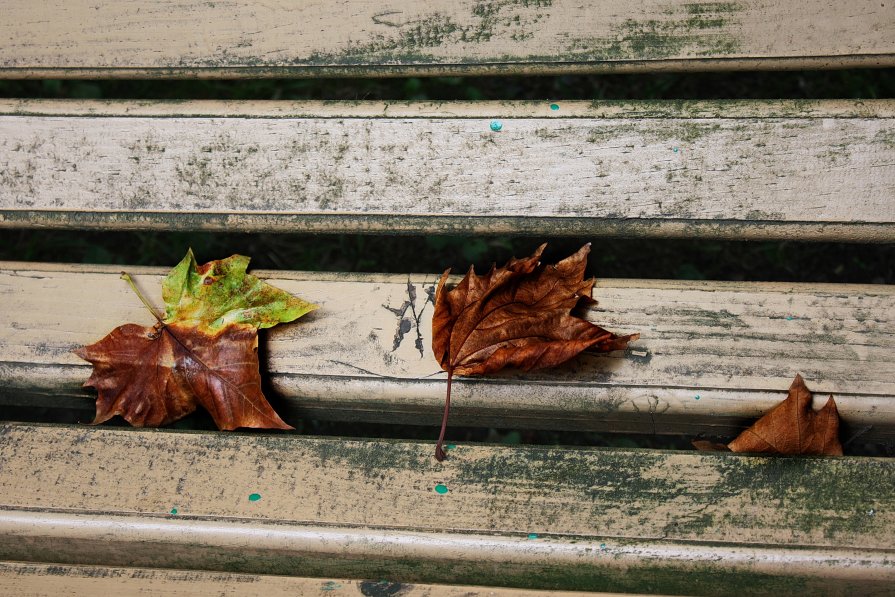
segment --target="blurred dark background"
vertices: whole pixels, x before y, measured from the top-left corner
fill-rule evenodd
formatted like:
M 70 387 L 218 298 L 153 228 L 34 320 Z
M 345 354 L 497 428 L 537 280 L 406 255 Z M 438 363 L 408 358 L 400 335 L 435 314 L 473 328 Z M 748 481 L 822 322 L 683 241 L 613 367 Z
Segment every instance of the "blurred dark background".
M 593 242 L 589 273 L 601 278 L 612 277 L 874 283 L 895 284 L 895 245 L 856 245 L 836 243 L 756 242 L 606 238 L 443 237 L 344 235 L 131 232 L 123 233 L 34 230 L 3 230 L 0 234 L 0 259 L 173 266 L 191 245 L 201 262 L 237 253 L 252 256 L 254 268 L 410 273 L 435 273 L 450 267 L 463 271 L 471 262 L 482 268 L 514 256 L 529 254 L 540 242 L 549 241 L 547 262 L 563 257 L 587 242 Z M 206 81 L 130 80 L 114 81 L 0 81 L 0 97 L 107 99 L 308 99 L 355 100 L 501 100 L 746 99 L 895 98 L 895 68 L 818 71 L 516 77 L 345 79 Z M 627 437 L 468 428 L 453 428 L 449 435 L 456 440 L 671 447 L 687 445 L 686 438 Z M 378 425 L 353 425 L 306 421 L 301 424 L 306 432 L 347 435 L 433 438 L 434 430 Z M 181 425 L 196 428 L 210 427 L 210 419 L 198 414 Z M 39 415 L 9 412 L 19 418 Z

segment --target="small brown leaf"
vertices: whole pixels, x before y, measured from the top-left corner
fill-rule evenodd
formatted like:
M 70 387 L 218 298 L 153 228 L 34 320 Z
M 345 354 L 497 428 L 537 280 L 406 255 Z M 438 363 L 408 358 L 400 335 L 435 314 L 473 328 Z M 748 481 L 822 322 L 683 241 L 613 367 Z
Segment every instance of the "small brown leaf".
M 733 452 L 743 452 L 788 455 L 842 455 L 843 451 L 838 438 L 839 418 L 835 402 L 832 396 L 819 411 L 812 410 L 812 395 L 800 375 L 796 375 L 786 399 L 767 413 L 726 446 Z M 694 442 L 697 449 L 707 449 Z
M 274 411 L 262 394 L 259 371 L 257 330 L 254 326 L 232 324 L 214 334 L 208 334 L 194 327 L 174 323 L 154 328 L 131 324 L 119 326 L 99 342 L 76 350 L 76 354 L 94 365 L 93 373 L 84 386 L 94 386 L 98 391 L 96 415 L 93 424 L 99 424 L 118 414 L 136 427 L 165 425 L 193 412 L 199 404 L 210 413 L 220 430 L 231 430 L 241 427 L 291 429 Z
M 541 245 L 531 257 L 510 260 L 504 268 L 493 267 L 486 275 L 478 276 L 472 267 L 457 286 L 448 291 L 445 286 L 450 270 L 445 271 L 437 288 L 433 321 L 433 351 L 441 366 L 448 374 L 448 386 L 441 434 L 436 449 L 436 458 L 442 460 L 445 456 L 442 446 L 450 402 L 452 375 L 484 375 L 509 367 L 528 370 L 552 367 L 567 361 L 586 349 L 601 352 L 623 349 L 639 335 L 618 336 L 569 312 L 579 304 L 595 302 L 591 297 L 594 280 L 583 280 L 590 245 L 585 245 L 575 254 L 554 265 L 544 265 L 539 260 L 546 245 Z

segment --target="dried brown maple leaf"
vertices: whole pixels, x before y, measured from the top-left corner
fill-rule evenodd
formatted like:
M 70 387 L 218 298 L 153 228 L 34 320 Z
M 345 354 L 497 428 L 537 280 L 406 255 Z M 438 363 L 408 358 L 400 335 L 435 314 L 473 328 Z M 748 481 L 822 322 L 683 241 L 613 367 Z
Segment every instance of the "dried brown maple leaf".
M 191 252 L 175 267 L 163 283 L 163 295 L 166 305 L 166 318 L 162 319 L 144 299 L 140 297 L 159 322 L 154 327 L 126 324 L 118 327 L 97 343 L 77 349 L 75 353 L 94 365 L 93 373 L 84 385 L 95 387 L 98 392 L 95 425 L 119 414 L 134 426 L 159 426 L 175 421 L 192 412 L 200 405 L 210 413 L 220 429 L 227 430 L 243 427 L 291 429 L 276 413 L 262 394 L 258 355 L 258 328 L 293 320 L 316 307 L 245 273 L 249 258 L 237 255 L 198 266 Z M 122 277 L 137 291 L 129 276 Z
M 788 397 L 762 417 L 726 446 L 729 451 L 789 455 L 842 455 L 843 451 L 838 438 L 839 422 L 838 410 L 832 396 L 818 412 L 812 409 L 812 394 L 806 386 L 802 377 L 797 374 L 789 390 Z M 723 444 L 714 444 L 710 442 L 698 441 L 693 445 L 702 450 L 724 450 Z
M 494 266 L 486 275 L 478 276 L 472 267 L 460 283 L 449 291 L 445 287 L 450 270 L 445 271 L 437 287 L 433 320 L 433 351 L 441 366 L 448 374 L 446 399 L 441 431 L 436 448 L 436 459 L 444 460 L 443 442 L 450 406 L 452 375 L 483 375 L 509 367 L 528 370 L 552 367 L 567 361 L 586 349 L 601 352 L 623 349 L 639 335 L 618 336 L 569 312 L 581 303 L 594 303 L 591 297 L 594 280 L 583 280 L 590 245 L 585 245 L 578 252 L 554 265 L 544 265 L 538 260 L 547 244 L 543 244 L 530 257 L 511 260 L 501 269 Z

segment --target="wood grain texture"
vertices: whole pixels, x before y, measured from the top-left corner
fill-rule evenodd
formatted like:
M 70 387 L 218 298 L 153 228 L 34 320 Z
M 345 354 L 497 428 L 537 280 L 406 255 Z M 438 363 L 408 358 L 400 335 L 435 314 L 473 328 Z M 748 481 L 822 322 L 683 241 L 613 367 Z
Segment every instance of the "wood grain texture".
M 591 104 L 582 102 L 540 103 L 429 104 L 335 103 L 275 103 L 5 102 L 0 107 L 0 226 L 354 232 L 588 234 L 601 235 L 878 241 L 895 241 L 895 101 L 851 102 L 660 102 Z M 498 133 L 489 128 L 495 119 L 503 126 Z
M 34 2 L 11 0 L 4 4 L 4 18 L 0 25 L 0 74 L 4 77 L 229 77 L 436 74 L 607 72 L 752 68 L 825 68 L 892 65 L 895 50 L 893 10 L 876 0 L 807 0 L 798 4 L 751 0 L 708 2 L 700 0 L 650 0 L 633 4 L 619 0 L 591 0 L 576 3 L 550 0 L 428 1 L 315 0 L 296 3 L 260 3 L 241 0 L 202 2 L 181 0 L 118 2 L 99 5 L 83 0 Z
M 487 573 L 494 585 L 532 588 L 718 594 L 724 581 L 744 586 L 754 593 L 788 594 L 800 591 L 884 593 L 894 580 L 895 460 L 862 458 L 768 458 L 680 452 L 457 446 L 444 464 L 433 460 L 430 444 L 258 435 L 184 433 L 3 424 L 0 429 L 0 557 L 14 560 L 311 576 L 398 579 L 402 581 L 469 583 Z
M 598 282 L 593 296 L 600 302 L 586 317 L 614 332 L 642 334 L 626 353 L 583 355 L 562 368 L 524 374 L 507 372 L 485 378 L 454 379 L 452 423 L 460 424 L 656 433 L 705 433 L 732 436 L 782 400 L 795 374 L 800 372 L 815 395 L 817 408 L 833 393 L 844 421 L 843 442 L 859 431 L 864 439 L 893 439 L 895 430 L 895 287 L 879 285 L 829 285 L 611 280 Z M 321 306 L 294 324 L 275 327 L 262 343 L 272 387 L 281 398 L 273 403 L 288 422 L 302 417 L 383 422 L 438 423 L 447 379 L 431 352 L 431 292 L 438 275 L 391 276 L 260 272 L 270 283 Z M 0 394 L 5 403 L 92 407 L 90 392 L 79 387 L 89 375 L 89 365 L 70 352 L 74 347 L 94 342 L 123 322 L 152 325 L 152 318 L 112 267 L 5 263 L 0 270 Z M 160 306 L 160 268 L 127 268 L 150 299 Z M 408 285 L 412 285 L 417 299 L 410 304 Z
M 212 595 L 220 597 L 241 596 L 289 597 L 304 596 L 327 597 L 512 597 L 517 595 L 521 597 L 610 597 L 615 594 L 513 589 L 494 587 L 420 584 L 383 580 L 356 580 L 341 578 L 308 578 L 204 571 L 69 565 L 13 562 L 0 562 L 0 593 L 22 597 L 46 597 L 107 595 L 124 596 L 139 595 L 173 597 Z

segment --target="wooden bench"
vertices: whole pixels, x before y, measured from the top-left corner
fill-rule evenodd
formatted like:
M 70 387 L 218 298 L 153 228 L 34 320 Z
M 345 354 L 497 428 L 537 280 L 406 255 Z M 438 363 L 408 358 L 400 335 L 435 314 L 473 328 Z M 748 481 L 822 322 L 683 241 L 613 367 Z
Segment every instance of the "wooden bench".
M 503 594 L 497 587 L 700 594 L 888 593 L 895 579 L 895 460 L 879 458 L 775 458 L 682 451 L 461 444 L 441 464 L 432 457 L 432 442 L 7 423 L 0 424 L 0 584 L 3 592 L 220 590 L 334 594 Z M 0 100 L 0 228 L 24 228 L 456 233 L 753 239 L 895 242 L 895 101 L 368 102 L 62 101 Z M 0 22 L 0 78 L 234 77 L 572 73 L 895 66 L 895 12 L 883 2 L 799 3 L 657 1 L 637 4 L 595 0 L 571 5 L 532 0 L 481 2 L 302 2 L 291 6 L 254 3 L 9 1 Z M 626 352 L 582 357 L 558 370 L 455 380 L 452 423 L 522 428 L 732 436 L 781 400 L 796 371 L 819 396 L 836 395 L 846 436 L 890 443 L 895 435 L 895 286 L 601 279 L 590 318 L 615 331 L 642 333 Z M 266 336 L 267 377 L 284 418 L 436 424 L 440 417 L 446 378 L 431 353 L 429 293 L 438 274 L 405 276 L 261 271 L 273 284 L 321 305 L 321 310 Z M 89 366 L 70 352 L 124 322 L 153 323 L 111 266 L 9 262 L 0 264 L 0 401 L 5 405 L 90 410 Z M 157 305 L 163 268 L 127 268 Z

